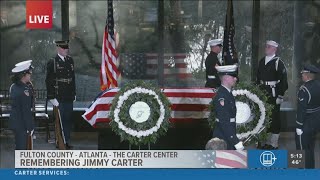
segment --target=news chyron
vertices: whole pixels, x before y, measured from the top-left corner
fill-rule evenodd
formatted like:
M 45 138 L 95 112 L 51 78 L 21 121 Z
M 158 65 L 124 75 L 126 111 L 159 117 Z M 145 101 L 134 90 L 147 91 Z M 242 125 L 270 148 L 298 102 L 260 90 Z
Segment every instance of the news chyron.
M 88 168 L 218 168 L 257 169 L 271 169 L 304 168 L 305 166 L 305 156 L 304 151 L 293 151 L 279 150 L 273 151 L 265 150 L 215 150 L 217 151 L 211 150 L 74 150 L 70 151 L 52 150 L 15 150 L 15 168 L 21 169 L 32 168 L 38 168 L 42 169 L 53 168 L 62 169 L 79 168 L 83 169 Z

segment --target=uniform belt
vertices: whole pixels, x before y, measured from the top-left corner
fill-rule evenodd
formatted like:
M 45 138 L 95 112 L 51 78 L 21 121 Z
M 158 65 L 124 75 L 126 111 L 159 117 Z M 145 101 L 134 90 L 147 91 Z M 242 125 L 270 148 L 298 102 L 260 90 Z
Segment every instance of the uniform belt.
M 319 107 L 311 109 L 306 109 L 306 113 L 311 114 L 309 113 L 314 113 L 320 111 L 320 105 Z
M 272 86 L 274 86 L 280 82 L 280 80 L 276 81 L 262 81 L 261 79 L 260 84 Z
M 277 85 L 280 81 L 281 80 L 275 81 L 264 81 L 260 80 L 260 84 L 266 85 L 271 87 L 270 88 L 272 89 L 272 96 L 275 97 L 276 97 L 276 92 L 275 91 L 276 83 Z
M 230 118 L 230 122 L 236 122 L 236 119 L 234 118 Z M 216 122 L 219 122 L 219 119 L 216 118 Z
M 208 77 L 207 75 L 208 79 L 216 79 L 216 76 L 208 75 Z
M 70 79 L 57 79 L 58 83 L 59 82 L 69 83 L 72 82 L 72 78 L 68 78 Z

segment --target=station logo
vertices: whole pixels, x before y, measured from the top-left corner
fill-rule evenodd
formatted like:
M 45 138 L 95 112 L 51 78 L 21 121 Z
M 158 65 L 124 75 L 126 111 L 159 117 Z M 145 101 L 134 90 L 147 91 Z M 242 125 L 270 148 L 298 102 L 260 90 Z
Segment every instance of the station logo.
M 260 150 L 248 150 L 248 167 L 251 168 L 265 169 L 284 168 L 288 168 L 288 151 L 286 150 L 266 150 L 268 151 Z
M 264 151 L 260 156 L 260 162 L 263 166 L 268 167 L 273 166 L 277 159 L 274 153 L 270 151 Z
M 29 29 L 51 29 L 52 27 L 52 17 L 53 11 L 52 4 L 52 0 L 45 0 L 41 1 L 37 0 L 27 0 L 26 3 L 26 28 Z

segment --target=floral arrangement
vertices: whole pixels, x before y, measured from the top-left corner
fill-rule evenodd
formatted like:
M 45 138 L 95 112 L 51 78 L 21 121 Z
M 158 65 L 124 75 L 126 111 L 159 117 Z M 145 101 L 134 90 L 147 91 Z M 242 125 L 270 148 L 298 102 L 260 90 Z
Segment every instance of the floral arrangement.
M 248 144 L 266 140 L 267 136 L 266 129 L 269 127 L 271 118 L 271 113 L 273 106 L 267 102 L 268 99 L 266 93 L 257 86 L 253 85 L 240 83 L 236 86 L 232 92 L 233 96 L 235 96 L 237 111 L 236 121 L 237 127 L 237 136 L 240 140 L 245 141 L 248 139 Z M 211 102 L 209 107 L 210 113 L 208 120 L 210 125 L 213 129 L 215 126 L 215 117 L 214 104 L 215 103 Z
M 160 89 L 154 87 L 152 84 L 141 81 L 134 81 L 122 88 L 120 90 L 112 102 L 109 117 L 112 121 L 110 123 L 111 127 L 114 132 L 120 136 L 122 141 L 128 140 L 130 144 L 136 145 L 152 143 L 155 143 L 160 136 L 166 134 L 169 127 L 169 119 L 171 115 L 171 105 L 169 101 L 166 96 L 162 93 Z

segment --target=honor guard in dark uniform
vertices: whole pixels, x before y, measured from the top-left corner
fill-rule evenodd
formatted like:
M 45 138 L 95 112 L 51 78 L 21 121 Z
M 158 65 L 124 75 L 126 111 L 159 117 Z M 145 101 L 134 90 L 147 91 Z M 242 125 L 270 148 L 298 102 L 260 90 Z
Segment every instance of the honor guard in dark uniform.
M 280 105 L 283 101 L 283 97 L 285 93 L 288 88 L 287 75 L 286 67 L 280 57 L 276 55 L 276 52 L 279 44 L 271 40 L 266 42 L 265 53 L 267 55 L 260 60 L 257 75 L 257 83 L 259 87 L 267 92 L 268 99 L 268 103 L 273 105 L 271 124 L 268 130 L 269 134 L 267 141 L 263 146 L 258 148 L 267 149 L 277 149 L 281 126 L 280 113 Z
M 70 141 L 70 136 L 72 125 L 72 121 L 73 103 L 76 98 L 75 71 L 74 73 L 74 62 L 72 58 L 68 56 L 69 44 L 69 40 L 64 41 L 56 41 L 57 50 L 57 54 L 55 58 L 50 59 L 47 65 L 46 83 L 47 91 L 47 97 L 53 105 L 59 107 L 63 129 L 64 134 L 66 142 L 66 148 L 71 150 Z
M 32 106 L 33 102 L 32 97 L 32 91 L 28 85 L 30 82 L 32 72 L 31 59 L 17 64 L 15 68 L 11 69 L 13 74 L 12 79 L 13 83 L 10 88 L 11 110 L 9 122 L 9 128 L 13 130 L 15 135 L 15 140 L 16 150 L 27 150 L 27 140 L 28 136 L 32 136 L 34 129 L 34 122 L 32 112 Z
M 316 134 L 320 132 L 320 92 L 319 94 L 320 86 L 320 81 L 315 79 L 315 75 L 320 72 L 318 68 L 313 65 L 306 65 L 302 71 L 301 70 L 302 79 L 304 83 L 300 88 L 298 92 L 297 114 L 296 127 L 296 144 L 297 150 L 305 150 L 305 156 L 306 168 L 315 168 L 315 159 L 314 155 L 315 141 Z
M 215 67 L 221 65 L 220 62 L 217 57 L 220 52 L 221 52 L 222 48 L 222 43 L 223 43 L 222 39 L 214 39 L 207 42 L 210 47 L 211 51 L 209 55 L 207 57 L 205 61 L 206 71 L 206 82 L 205 87 L 215 88 L 219 87 L 221 83 L 219 78 L 218 75 L 217 71 Z
M 227 144 L 227 150 L 243 150 L 244 148 L 243 144 L 238 138 L 236 134 L 236 113 L 237 109 L 236 108 L 235 99 L 232 93 L 232 87 L 236 84 L 237 80 L 237 65 L 229 65 L 227 66 L 222 66 L 216 67 L 218 71 L 221 81 L 221 85 L 218 89 L 216 96 L 214 98 L 213 102 L 215 106 L 216 126 L 213 133 L 213 137 L 218 138 L 224 140 Z

